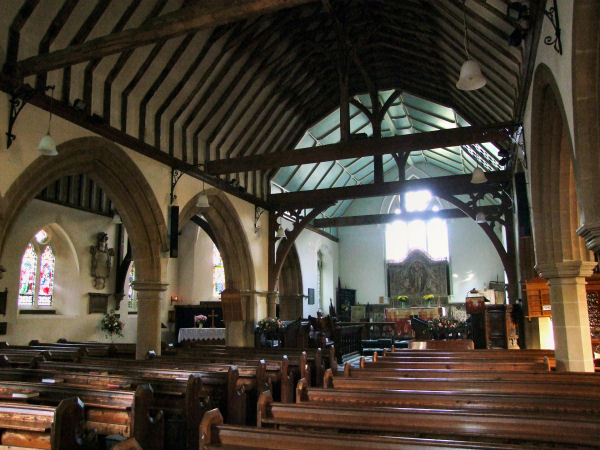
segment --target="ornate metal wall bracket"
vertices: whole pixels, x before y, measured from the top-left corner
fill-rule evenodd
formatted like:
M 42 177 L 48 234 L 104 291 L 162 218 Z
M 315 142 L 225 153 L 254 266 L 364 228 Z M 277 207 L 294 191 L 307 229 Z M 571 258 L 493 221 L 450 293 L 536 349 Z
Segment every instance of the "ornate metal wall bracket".
M 266 210 L 258 206 L 255 206 L 255 211 L 254 226 L 254 230 L 255 234 L 259 232 L 260 226 L 258 226 L 258 222 L 261 216 L 265 211 Z
M 6 133 L 7 137 L 7 150 L 11 146 L 16 137 L 13 133 L 13 127 L 19 114 L 28 101 L 32 98 L 35 93 L 34 89 L 27 86 L 27 87 L 20 88 L 13 93 L 9 102 L 10 106 L 8 129 Z
M 545 15 L 550 21 L 554 29 L 555 33 L 555 37 L 549 36 L 544 37 L 544 43 L 547 45 L 552 45 L 557 53 L 562 54 L 561 30 L 560 30 L 558 10 L 557 5 L 557 1 L 553 0 L 553 6 L 548 10 L 544 11 Z

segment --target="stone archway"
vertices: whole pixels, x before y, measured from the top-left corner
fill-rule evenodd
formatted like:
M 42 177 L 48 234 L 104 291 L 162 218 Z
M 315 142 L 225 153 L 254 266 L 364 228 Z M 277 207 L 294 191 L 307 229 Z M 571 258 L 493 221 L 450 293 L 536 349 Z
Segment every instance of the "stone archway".
M 281 320 L 294 320 L 303 317 L 303 289 L 301 268 L 298 253 L 294 244 L 283 263 L 278 283 L 280 316 Z
M 573 24 L 572 73 L 573 115 L 576 171 L 575 176 L 580 208 L 581 226 L 578 230 L 579 235 L 585 239 L 588 249 L 596 253 L 600 252 L 600 198 L 597 194 L 597 178 L 600 165 L 600 153 L 598 149 L 600 145 L 600 55 L 599 51 L 600 39 L 598 28 L 600 21 L 600 3 L 596 0 L 577 0 L 573 6 Z
M 594 371 L 585 288 L 585 277 L 590 275 L 594 264 L 589 262 L 590 256 L 576 231 L 579 220 L 578 195 L 576 189 L 572 142 L 563 105 L 557 85 L 548 67 L 542 64 L 536 70 L 533 88 L 531 139 L 531 190 L 535 251 L 538 272 L 549 281 L 557 364 L 557 369 L 573 371 Z
M 140 193 L 152 193 L 151 188 L 141 171 L 119 146 L 107 140 L 97 137 L 85 137 L 71 140 L 61 144 L 57 148 L 59 155 L 51 158 L 43 157 L 38 158 L 24 170 L 7 191 L 4 200 L 4 220 L 0 224 L 0 256 L 4 248 L 5 240 L 12 225 L 24 207 L 45 187 L 52 182 L 66 175 L 85 173 L 95 180 L 111 199 L 120 213 L 123 223 L 128 231 L 133 252 L 137 278 L 135 288 L 138 292 L 139 303 L 136 357 L 143 358 L 149 349 L 160 351 L 160 293 L 166 286 L 162 284 L 161 252 L 168 251 L 167 228 L 157 200 L 152 194 L 140 195 Z
M 243 298 L 246 298 L 246 319 L 244 323 L 228 323 L 227 340 L 228 345 L 253 345 L 254 333 L 254 306 L 256 302 L 254 265 L 252 259 L 248 241 L 239 217 L 233 205 L 224 193 L 215 189 L 210 189 L 205 192 L 208 197 L 210 208 L 198 208 L 196 205 L 198 194 L 190 199 L 181 211 L 179 219 L 180 230 L 195 215 L 201 213 L 212 230 L 223 261 L 225 272 L 226 287 L 238 289 L 243 292 Z

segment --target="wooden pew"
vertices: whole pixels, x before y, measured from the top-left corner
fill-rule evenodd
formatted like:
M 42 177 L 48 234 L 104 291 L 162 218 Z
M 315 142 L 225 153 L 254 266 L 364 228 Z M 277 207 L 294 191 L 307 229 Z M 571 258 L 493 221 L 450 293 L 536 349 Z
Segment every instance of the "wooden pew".
M 361 368 L 420 369 L 428 370 L 445 369 L 451 370 L 508 371 L 533 372 L 549 372 L 550 368 L 547 360 L 538 361 L 518 360 L 489 360 L 485 359 L 475 360 L 471 360 L 467 358 L 458 358 L 430 359 L 425 361 L 409 359 L 383 358 L 379 358 L 374 353 L 373 362 L 368 362 L 362 357 L 360 363 Z
M 84 405 L 78 398 L 73 397 L 62 400 L 56 407 L 0 402 L 0 442 L 4 448 L 21 448 L 25 447 L 34 448 L 70 450 L 75 449 L 90 449 L 92 443 L 81 439 L 78 433 L 81 424 L 84 420 Z
M 224 425 L 222 416 L 217 409 L 206 412 L 201 425 L 202 448 L 208 449 L 212 448 L 287 449 L 320 450 L 325 448 L 329 450 L 396 449 L 412 450 L 457 448 L 464 449 L 522 449 L 522 445 L 500 444 L 491 444 L 486 442 L 451 439 L 431 439 L 411 437 L 374 435 L 353 433 L 349 434 L 318 432 L 314 431 L 308 432 L 289 430 L 282 431 L 273 429 Z
M 597 398 L 588 397 L 584 398 L 571 397 L 567 390 L 549 391 L 544 395 L 538 395 L 526 393 L 516 394 L 508 394 L 500 392 L 466 392 L 457 389 L 428 391 L 416 390 L 371 389 L 367 390 L 349 389 L 326 389 L 310 387 L 301 379 L 297 386 L 296 403 L 306 403 L 336 405 L 392 407 L 461 410 L 519 412 L 571 413 L 596 415 L 600 421 L 600 403 Z
M 136 389 L 139 385 L 150 384 L 154 391 L 155 401 L 154 410 L 163 410 L 165 418 L 165 441 L 173 444 L 182 439 L 178 436 L 184 436 L 185 444 L 188 449 L 197 449 L 199 440 L 198 429 L 204 412 L 211 408 L 227 406 L 213 403 L 203 385 L 201 376 L 197 374 L 191 374 L 187 379 L 179 378 L 160 378 L 138 377 L 131 375 L 105 375 L 82 372 L 64 371 L 59 368 L 55 370 L 31 369 L 20 369 L 0 368 L 0 380 L 6 380 L 36 382 L 59 383 L 66 386 L 88 386 L 99 389 Z M 173 425 L 184 420 L 184 428 Z
M 258 386 L 268 386 L 265 364 L 252 368 L 244 368 L 240 371 L 239 367 L 223 365 L 219 366 L 199 365 L 195 366 L 177 365 L 181 368 L 169 368 L 164 366 L 154 367 L 146 365 L 152 361 L 139 361 L 139 365 L 122 359 L 123 364 L 113 362 L 109 363 L 99 358 L 95 364 L 73 363 L 69 364 L 46 361 L 40 363 L 38 368 L 51 370 L 62 369 L 71 371 L 90 372 L 104 374 L 132 376 L 148 378 L 149 382 L 156 378 L 161 379 L 174 379 L 187 380 L 190 375 L 197 375 L 201 377 L 203 385 L 209 396 L 227 412 L 227 423 L 242 424 L 246 422 L 247 400 L 247 390 L 254 389 Z
M 491 372 L 487 374 L 482 373 L 483 377 L 479 379 L 443 378 L 411 378 L 378 376 L 375 373 L 367 377 L 353 377 L 333 376 L 332 372 L 327 370 L 324 379 L 324 388 L 364 390 L 375 389 L 412 390 L 421 391 L 450 390 L 459 390 L 463 392 L 484 393 L 526 394 L 547 395 L 553 392 L 568 392 L 570 396 L 580 398 L 590 397 L 600 399 L 600 391 L 598 381 L 594 375 L 578 381 L 574 378 L 554 377 L 561 374 L 545 373 L 546 378 L 534 378 L 525 373 L 520 377 L 516 373 L 513 378 Z
M 584 445 L 592 446 L 597 445 L 600 432 L 600 422 L 597 417 L 573 414 L 562 416 L 555 414 L 531 413 L 532 412 L 503 414 L 498 412 L 455 410 L 450 415 L 446 409 L 435 409 L 374 407 L 356 407 L 303 404 L 290 404 L 274 403 L 269 392 L 264 392 L 259 400 L 257 416 L 259 426 L 323 428 L 337 430 L 341 433 L 350 430 L 402 435 L 407 433 L 430 437 L 439 437 L 450 436 L 464 438 L 479 438 L 483 436 L 491 440 L 517 440 L 529 445 L 535 444 Z
M 89 430 L 97 430 L 100 435 L 118 434 L 128 437 L 132 436 L 146 449 L 163 449 L 164 433 L 163 412 L 159 411 L 154 416 L 150 413 L 154 406 L 154 397 L 152 389 L 149 385 L 141 385 L 134 391 L 95 389 L 89 386 L 66 386 L 55 384 L 0 381 L 0 399 L 12 399 L 22 397 L 27 397 L 28 401 L 51 405 L 58 404 L 63 400 L 74 396 L 80 398 L 86 406 L 85 411 L 85 428 Z

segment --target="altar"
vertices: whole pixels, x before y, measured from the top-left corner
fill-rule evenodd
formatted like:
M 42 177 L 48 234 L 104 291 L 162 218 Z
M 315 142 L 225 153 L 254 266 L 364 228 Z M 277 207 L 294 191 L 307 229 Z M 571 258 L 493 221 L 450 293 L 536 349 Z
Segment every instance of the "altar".
M 225 328 L 180 328 L 178 334 L 178 343 L 185 341 L 206 341 L 210 340 L 221 341 L 225 341 Z
M 385 321 L 390 322 L 395 322 L 395 331 L 397 336 L 412 336 L 413 332 L 410 321 L 411 316 L 416 316 L 425 321 L 430 321 L 437 317 L 445 316 L 446 312 L 444 307 L 409 307 L 405 308 L 385 308 Z

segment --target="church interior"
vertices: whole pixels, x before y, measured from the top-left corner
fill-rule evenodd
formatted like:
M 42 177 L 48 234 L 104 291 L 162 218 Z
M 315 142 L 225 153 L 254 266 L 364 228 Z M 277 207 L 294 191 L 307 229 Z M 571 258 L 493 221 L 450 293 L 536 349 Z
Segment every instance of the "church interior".
M 1 3 L 0 30 L 0 446 L 4 448 L 113 448 L 118 449 L 288 448 L 598 448 L 600 426 L 600 199 L 594 187 L 600 165 L 600 3 L 596 0 L 119 0 L 13 0 Z

